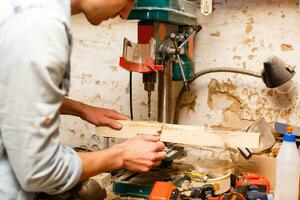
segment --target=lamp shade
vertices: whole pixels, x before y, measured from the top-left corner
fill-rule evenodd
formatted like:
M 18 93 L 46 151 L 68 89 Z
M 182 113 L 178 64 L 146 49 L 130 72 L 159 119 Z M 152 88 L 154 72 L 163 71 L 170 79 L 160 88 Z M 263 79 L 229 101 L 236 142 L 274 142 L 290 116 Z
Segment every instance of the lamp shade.
M 262 72 L 262 77 L 263 81 L 266 85 L 269 88 L 273 88 L 278 87 L 291 80 L 295 73 L 294 69 L 295 68 L 287 64 L 282 60 L 276 56 L 271 56 L 265 60 L 263 64 L 264 68 Z

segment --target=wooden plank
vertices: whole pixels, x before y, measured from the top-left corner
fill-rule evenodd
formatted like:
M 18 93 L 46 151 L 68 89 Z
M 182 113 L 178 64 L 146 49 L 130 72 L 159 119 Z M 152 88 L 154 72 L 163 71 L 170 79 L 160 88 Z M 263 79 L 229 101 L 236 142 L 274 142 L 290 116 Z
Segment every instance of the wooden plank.
M 108 127 L 101 126 L 96 128 L 96 135 L 106 137 L 126 138 L 130 138 L 135 136 L 139 134 L 148 135 L 160 135 L 161 141 L 166 142 L 177 143 L 182 144 L 202 146 L 219 147 L 239 147 L 258 148 L 259 144 L 260 133 L 231 132 L 233 131 L 205 131 L 204 127 L 195 126 L 179 125 L 167 124 L 155 122 L 141 121 L 119 121 L 123 126 L 122 131 L 114 130 Z
M 161 130 L 163 124 L 162 123 L 147 121 L 133 121 L 122 120 L 118 121 L 123 125 L 123 127 L 120 131 L 116 130 L 113 129 L 107 126 L 102 126 L 96 127 L 96 135 L 106 137 L 124 138 L 124 139 L 133 137 L 139 134 L 148 135 L 158 135 Z

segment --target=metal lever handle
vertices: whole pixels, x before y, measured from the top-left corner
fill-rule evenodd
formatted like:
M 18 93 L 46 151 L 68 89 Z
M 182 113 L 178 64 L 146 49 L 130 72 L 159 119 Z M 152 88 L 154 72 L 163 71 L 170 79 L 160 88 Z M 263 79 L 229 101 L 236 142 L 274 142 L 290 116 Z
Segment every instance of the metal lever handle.
M 196 25 L 198 26 L 194 27 L 193 31 L 188 37 L 188 38 L 181 43 L 179 47 L 177 44 L 177 40 L 176 42 L 177 37 L 175 33 L 172 33 L 170 36 L 170 37 L 173 41 L 176 53 L 176 57 L 178 62 L 179 62 L 180 70 L 183 78 L 184 86 L 185 90 L 188 91 L 190 90 L 189 83 L 185 75 L 184 70 L 181 59 L 179 53 L 180 53 L 180 49 L 193 37 L 202 29 L 202 26 L 200 25 Z
M 179 55 L 180 54 L 176 54 L 177 59 L 179 63 L 180 68 L 183 79 L 184 87 L 186 91 L 189 91 L 190 90 L 189 83 L 189 82 L 186 78 L 182 63 L 181 59 Z
M 179 48 L 179 50 L 193 37 L 201 30 L 202 30 L 202 26 L 200 25 L 196 25 L 198 26 L 194 27 L 193 31 L 186 40 L 184 40 L 178 48 Z
M 185 90 L 188 91 L 190 90 L 189 83 L 185 75 L 184 70 L 181 59 L 179 53 L 180 53 L 180 49 L 177 44 L 176 39 L 176 35 L 177 34 L 173 33 L 170 36 L 170 37 L 173 41 L 176 52 L 176 55 L 175 53 L 178 63 L 179 61 L 180 70 L 183 78 L 184 86 Z

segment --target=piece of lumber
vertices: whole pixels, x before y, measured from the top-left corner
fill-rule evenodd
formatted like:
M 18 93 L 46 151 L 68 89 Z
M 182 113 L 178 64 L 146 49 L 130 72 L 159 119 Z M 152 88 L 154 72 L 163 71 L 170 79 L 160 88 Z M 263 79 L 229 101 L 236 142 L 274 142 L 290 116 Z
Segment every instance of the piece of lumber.
M 157 122 L 143 121 L 125 121 L 121 120 L 119 121 L 124 127 L 120 130 L 115 130 L 111 128 L 106 126 L 102 126 L 96 127 L 96 135 L 105 137 L 124 138 L 130 138 L 135 136 L 139 134 L 146 135 L 159 135 L 162 142 L 167 142 L 183 144 L 190 145 L 205 146 L 214 147 L 237 147 L 258 148 L 259 144 L 260 134 L 256 133 L 225 131 L 207 131 L 202 127 L 198 126 L 178 125 L 161 123 Z

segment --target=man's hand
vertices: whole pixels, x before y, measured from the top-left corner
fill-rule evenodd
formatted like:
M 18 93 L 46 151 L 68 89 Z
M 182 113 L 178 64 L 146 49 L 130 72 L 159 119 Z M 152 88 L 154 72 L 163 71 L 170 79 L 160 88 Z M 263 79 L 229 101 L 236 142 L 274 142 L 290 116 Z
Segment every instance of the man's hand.
M 82 152 L 78 153 L 81 158 L 83 169 L 81 177 L 82 181 L 90 177 L 100 173 L 114 170 L 118 169 L 125 168 L 132 171 L 139 172 L 145 172 L 156 166 L 160 165 L 161 161 L 166 157 L 166 153 L 163 151 L 165 147 L 163 143 L 159 141 L 159 137 L 155 136 L 146 136 L 138 135 L 120 144 L 115 145 L 112 147 L 98 151 L 92 152 Z
M 85 105 L 82 109 L 83 114 L 81 118 L 86 121 L 97 126 L 102 125 L 109 126 L 115 129 L 121 129 L 122 127 L 122 125 L 116 120 L 129 120 L 128 116 L 120 113 L 114 110 L 96 107 L 88 105 Z
M 72 115 L 79 117 L 84 120 L 97 126 L 102 125 L 106 125 L 111 127 L 115 129 L 122 129 L 122 125 L 116 120 L 127 120 L 129 119 L 127 115 L 122 114 L 116 111 L 109 109 L 101 108 L 93 106 L 88 105 L 78 101 L 72 100 L 66 97 L 65 96 L 62 106 L 60 110 L 61 114 L 65 114 Z
M 128 170 L 140 172 L 144 172 L 148 171 L 152 168 L 160 165 L 161 161 L 166 157 L 166 152 L 163 151 L 165 147 L 163 143 L 159 141 L 160 139 L 159 137 L 155 136 L 147 136 L 139 135 L 135 137 L 130 139 L 129 139 L 123 143 L 116 145 L 123 149 L 122 153 L 123 167 L 128 169 Z

